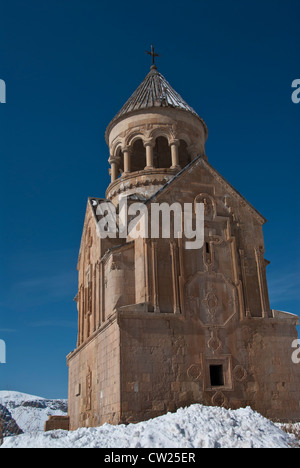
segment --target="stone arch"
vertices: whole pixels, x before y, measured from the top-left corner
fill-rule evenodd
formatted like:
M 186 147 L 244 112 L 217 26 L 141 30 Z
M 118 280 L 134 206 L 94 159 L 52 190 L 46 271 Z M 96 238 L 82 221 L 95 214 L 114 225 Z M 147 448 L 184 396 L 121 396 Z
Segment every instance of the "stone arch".
M 170 143 L 170 142 L 174 137 L 174 135 L 172 133 L 172 129 L 167 127 L 165 128 L 156 128 L 151 131 L 149 136 L 155 140 L 159 137 L 163 137 L 167 139 L 169 145 Z
M 210 195 L 206 193 L 201 193 L 195 197 L 194 202 L 194 206 L 198 203 L 204 203 L 204 213 L 205 219 L 213 219 L 215 218 L 217 214 L 216 205 L 215 199 Z
M 139 140 L 140 140 L 144 141 L 145 137 L 144 133 L 140 131 L 134 131 L 127 135 L 126 139 L 125 137 L 125 142 L 124 142 L 126 146 L 132 147 L 135 142 Z
M 119 139 L 112 144 L 110 153 L 113 157 L 117 156 L 117 152 L 118 152 L 120 147 L 121 149 L 124 145 L 124 141 L 120 139 Z

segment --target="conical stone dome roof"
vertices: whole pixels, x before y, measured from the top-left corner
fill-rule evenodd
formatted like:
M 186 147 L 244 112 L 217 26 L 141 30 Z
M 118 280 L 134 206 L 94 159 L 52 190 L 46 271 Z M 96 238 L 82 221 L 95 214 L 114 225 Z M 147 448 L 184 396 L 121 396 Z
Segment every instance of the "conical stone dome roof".
M 121 109 L 115 117 L 116 119 L 125 114 L 132 111 L 154 107 L 168 107 L 179 108 L 190 112 L 197 115 L 193 108 L 187 104 L 179 94 L 175 91 L 164 77 L 164 76 L 159 73 L 156 68 L 152 68 L 143 81 Z
M 199 116 L 196 112 L 172 87 L 162 74 L 158 73 L 156 66 L 152 65 L 150 72 L 148 73 L 143 81 L 123 106 L 110 123 L 105 134 L 107 134 L 114 123 L 120 118 L 132 112 L 156 107 L 168 107 L 187 111 L 199 118 L 206 128 L 206 124 Z

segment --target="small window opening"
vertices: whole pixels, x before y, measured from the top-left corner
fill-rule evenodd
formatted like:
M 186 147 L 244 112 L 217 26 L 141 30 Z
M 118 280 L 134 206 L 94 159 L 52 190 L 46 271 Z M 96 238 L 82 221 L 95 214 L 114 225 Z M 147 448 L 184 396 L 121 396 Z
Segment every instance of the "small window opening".
M 209 254 L 210 254 L 210 244 L 207 242 L 205 242 L 206 248 L 206 253 Z
M 210 365 L 210 374 L 211 386 L 215 387 L 216 386 L 224 386 L 224 382 L 223 365 Z

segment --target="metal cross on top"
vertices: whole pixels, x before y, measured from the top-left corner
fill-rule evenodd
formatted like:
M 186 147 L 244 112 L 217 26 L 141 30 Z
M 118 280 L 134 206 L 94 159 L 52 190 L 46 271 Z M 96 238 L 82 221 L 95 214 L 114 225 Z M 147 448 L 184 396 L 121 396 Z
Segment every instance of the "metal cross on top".
M 144 52 L 147 54 L 152 56 L 152 66 L 155 66 L 156 67 L 155 61 L 155 57 L 159 57 L 159 54 L 156 54 L 154 50 L 154 46 L 152 45 L 151 44 L 151 49 L 150 53 L 149 51 Z

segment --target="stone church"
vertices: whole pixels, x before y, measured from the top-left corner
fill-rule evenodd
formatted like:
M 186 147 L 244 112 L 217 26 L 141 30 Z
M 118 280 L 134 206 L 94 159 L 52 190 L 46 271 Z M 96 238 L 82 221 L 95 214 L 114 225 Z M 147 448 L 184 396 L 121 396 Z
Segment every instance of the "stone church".
M 222 406 L 234 409 L 248 405 L 271 419 L 285 421 L 300 420 L 300 366 L 292 362 L 292 343 L 297 337 L 298 316 L 271 309 L 269 302 L 266 269 L 269 262 L 264 258 L 263 224 L 267 221 L 209 162 L 205 152 L 208 130 L 204 121 L 190 105 L 186 103 L 159 72 L 153 60 L 150 72 L 107 127 L 105 136 L 108 147 L 111 181 L 103 198 L 88 198 L 78 262 L 79 284 L 76 298 L 78 313 L 78 347 L 67 356 L 69 372 L 69 414 L 71 430 L 84 426 L 97 426 L 106 422 L 114 424 L 136 422 L 154 417 L 194 403 Z M 97 209 L 104 201 L 118 212 L 119 202 L 125 198 L 131 203 L 137 200 L 149 208 L 152 203 L 204 204 L 204 244 L 199 250 L 185 249 L 185 239 L 175 237 L 172 232 L 169 238 L 100 237 L 98 232 L 99 214 Z

